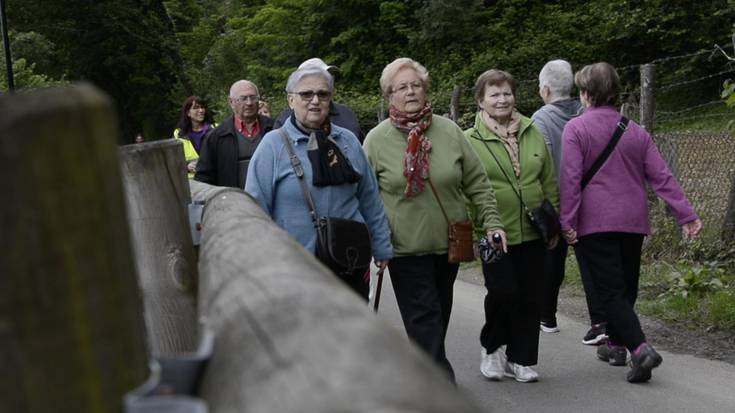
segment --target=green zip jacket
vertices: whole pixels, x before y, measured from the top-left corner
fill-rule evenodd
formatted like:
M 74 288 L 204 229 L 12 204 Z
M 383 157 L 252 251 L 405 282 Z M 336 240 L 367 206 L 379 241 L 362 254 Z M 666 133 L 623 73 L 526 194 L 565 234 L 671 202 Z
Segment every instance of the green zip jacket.
M 387 118 L 369 132 L 364 143 L 364 148 L 378 182 L 387 217 L 390 225 L 394 256 L 446 254 L 448 246 L 447 223 L 427 181 L 423 192 L 411 198 L 405 198 L 406 179 L 403 175 L 403 159 L 406 147 L 407 134 L 397 130 Z M 492 189 L 477 156 L 463 136 L 461 129 L 449 119 L 434 114 L 432 123 L 425 133 L 432 145 L 430 153 L 430 176 L 450 220 L 467 220 L 467 200 L 477 207 L 477 225 L 486 230 L 502 229 Z
M 517 195 L 519 194 L 528 208 L 532 209 L 540 206 L 544 198 L 548 198 L 558 212 L 559 205 L 558 187 L 556 182 L 553 161 L 541 134 L 529 118 L 522 116 L 518 137 L 519 147 L 520 177 L 516 177 L 511 164 L 510 158 L 501 140 L 487 128 L 478 113 L 473 127 L 464 132 L 466 138 L 477 153 L 493 187 L 502 223 L 505 229 L 508 245 L 514 245 L 541 238 L 533 227 Z M 494 154 L 495 158 L 490 155 L 489 150 Z M 501 171 L 495 159 L 500 163 Z

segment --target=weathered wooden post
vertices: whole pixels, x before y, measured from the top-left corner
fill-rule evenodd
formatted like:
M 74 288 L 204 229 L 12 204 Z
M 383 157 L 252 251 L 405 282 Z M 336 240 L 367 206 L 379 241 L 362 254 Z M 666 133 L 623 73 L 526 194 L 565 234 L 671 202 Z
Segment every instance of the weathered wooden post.
M 197 342 L 196 304 L 195 300 L 196 258 L 192 243 L 187 214 L 187 206 L 191 201 L 182 146 L 181 142 L 171 139 L 123 146 L 119 151 L 132 243 L 140 286 L 143 292 L 144 312 L 151 352 L 156 355 L 195 351 Z
M 459 85 L 454 85 L 451 97 L 450 106 L 450 117 L 455 124 L 459 118 L 459 104 L 461 88 Z
M 216 336 L 214 352 L 203 381 L 201 395 L 215 412 L 423 412 L 477 412 L 476 408 L 453 387 L 431 360 L 374 315 L 368 306 L 271 220 L 248 195 L 238 189 L 214 187 L 190 180 L 193 200 L 205 201 L 200 257 L 199 312 Z
M 123 395 L 145 381 L 148 375 L 141 301 L 133 264 L 116 148 L 117 124 L 110 101 L 91 86 L 81 85 L 0 96 L 0 177 L 0 229 L 0 412 L 120 412 Z
M 641 65 L 640 70 L 640 80 L 641 84 L 640 91 L 640 125 L 642 126 L 653 136 L 654 127 L 655 101 L 654 91 L 655 77 L 655 65 L 650 63 L 648 64 Z

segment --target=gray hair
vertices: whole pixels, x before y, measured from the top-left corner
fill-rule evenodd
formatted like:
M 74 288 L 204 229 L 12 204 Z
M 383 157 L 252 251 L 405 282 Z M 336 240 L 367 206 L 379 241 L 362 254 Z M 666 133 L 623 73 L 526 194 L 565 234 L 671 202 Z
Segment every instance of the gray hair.
M 541 70 L 539 74 L 539 88 L 548 87 L 550 94 L 552 98 L 566 98 L 570 97 L 570 93 L 574 82 L 573 74 L 570 63 L 564 60 L 553 60 L 546 63 Z
M 311 76 L 318 76 L 322 78 L 327 82 L 328 90 L 331 94 L 334 90 L 334 83 L 333 76 L 327 71 L 321 68 L 314 66 L 306 66 L 291 73 L 287 81 L 286 90 L 287 93 L 292 93 L 296 92 L 296 88 L 303 78 Z
M 257 85 L 249 80 L 246 80 L 242 79 L 244 80 L 239 80 L 233 83 L 231 86 L 229 93 L 229 97 L 234 98 L 238 96 L 233 96 L 233 92 L 236 88 L 249 85 L 253 87 L 255 90 L 259 98 L 260 96 L 259 91 Z
M 414 70 L 423 84 L 424 90 L 429 89 L 429 74 L 426 68 L 415 60 L 404 57 L 395 59 L 395 60 L 384 67 L 380 79 L 380 87 L 384 97 L 389 98 L 392 91 L 392 80 L 399 71 L 404 68 L 410 68 Z

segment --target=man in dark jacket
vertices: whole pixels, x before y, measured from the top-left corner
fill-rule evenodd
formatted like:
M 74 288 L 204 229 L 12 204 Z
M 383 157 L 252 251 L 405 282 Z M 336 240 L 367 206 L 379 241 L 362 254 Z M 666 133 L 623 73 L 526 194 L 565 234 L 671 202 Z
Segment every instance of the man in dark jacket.
M 248 165 L 255 150 L 265 134 L 273 129 L 273 119 L 258 114 L 260 96 L 256 85 L 248 80 L 239 80 L 231 86 L 229 96 L 229 104 L 233 112 L 233 116 L 227 119 L 205 137 L 201 150 L 194 179 L 203 182 L 219 186 L 227 186 L 239 188 L 244 188 Z
M 347 106 L 331 101 L 330 104 L 329 117 L 331 122 L 335 124 L 351 131 L 358 139 L 362 143 L 365 137 L 361 129 L 357 118 L 353 111 Z M 318 58 L 312 58 L 303 62 L 298 68 L 299 69 L 310 66 L 317 67 L 326 71 L 336 69 L 336 66 L 327 65 L 324 61 Z M 274 129 L 280 128 L 286 120 L 293 112 L 291 109 L 286 109 L 278 115 L 274 125 Z
M 539 75 L 539 93 L 545 104 L 531 116 L 535 125 L 542 134 L 554 161 L 557 182 L 561 165 L 562 130 L 569 120 L 582 114 L 583 106 L 579 100 L 572 98 L 570 94 L 573 84 L 573 76 L 571 65 L 563 60 L 554 60 L 546 63 Z M 545 264 L 546 272 L 542 289 L 541 312 L 541 330 L 548 333 L 559 332 L 556 317 L 557 305 L 559 290 L 565 274 L 565 264 L 568 246 L 565 242 L 559 242 L 554 249 L 547 251 Z M 591 320 L 591 328 L 583 338 L 583 344 L 596 345 L 606 341 L 606 316 L 592 286 L 585 263 L 577 256 Z

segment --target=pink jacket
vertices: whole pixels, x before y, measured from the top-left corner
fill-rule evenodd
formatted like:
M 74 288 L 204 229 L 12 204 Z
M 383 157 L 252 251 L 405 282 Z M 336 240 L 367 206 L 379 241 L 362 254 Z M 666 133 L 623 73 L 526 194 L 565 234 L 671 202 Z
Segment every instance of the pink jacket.
M 611 106 L 589 108 L 580 116 L 569 121 L 563 130 L 560 181 L 560 217 L 562 230 L 575 229 L 578 236 L 603 232 L 617 232 L 650 234 L 646 188 L 647 182 L 658 196 L 666 202 L 679 226 L 698 218 L 675 178 L 661 157 L 649 134 L 632 120 L 614 150 L 583 191 L 580 184 L 584 174 L 607 145 L 620 118 L 620 114 Z

